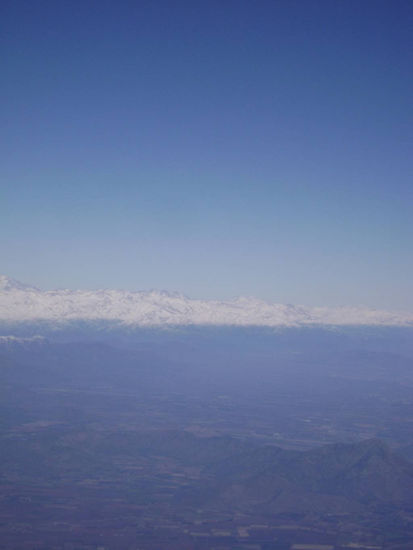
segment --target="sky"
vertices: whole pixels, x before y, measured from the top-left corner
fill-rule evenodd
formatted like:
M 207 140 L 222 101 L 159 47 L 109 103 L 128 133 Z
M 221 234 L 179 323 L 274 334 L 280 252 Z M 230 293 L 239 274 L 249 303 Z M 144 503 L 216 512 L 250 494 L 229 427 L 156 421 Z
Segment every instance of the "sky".
M 0 273 L 43 288 L 108 288 L 177 290 L 193 298 L 220 299 L 241 295 L 303 305 L 366 305 L 380 308 L 413 310 L 413 107 L 413 3 L 409 0 L 304 0 L 214 1 L 3 0 L 0 15 L 2 73 L 1 98 L 0 207 Z

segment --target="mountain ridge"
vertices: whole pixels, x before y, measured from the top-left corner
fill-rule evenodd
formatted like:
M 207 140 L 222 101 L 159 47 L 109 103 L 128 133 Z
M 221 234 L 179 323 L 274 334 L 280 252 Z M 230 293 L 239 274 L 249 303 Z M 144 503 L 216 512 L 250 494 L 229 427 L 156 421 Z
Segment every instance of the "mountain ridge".
M 0 279 L 0 321 L 11 322 L 42 321 L 60 323 L 77 320 L 96 321 L 110 321 L 127 326 L 159 326 L 210 325 L 288 327 L 313 326 L 349 326 L 354 325 L 383 326 L 413 326 L 413 313 L 393 312 L 362 307 L 309 307 L 271 302 L 251 297 L 239 297 L 228 300 L 208 300 L 192 299 L 182 294 L 163 290 L 133 291 L 111 289 L 89 290 L 41 290 L 33 286 L 27 285 L 3 275 Z

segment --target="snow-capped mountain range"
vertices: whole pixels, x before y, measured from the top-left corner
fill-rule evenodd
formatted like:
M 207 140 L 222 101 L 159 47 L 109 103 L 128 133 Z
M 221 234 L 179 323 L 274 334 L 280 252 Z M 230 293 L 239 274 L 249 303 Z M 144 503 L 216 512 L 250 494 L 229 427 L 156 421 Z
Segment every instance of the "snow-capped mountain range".
M 289 327 L 325 325 L 413 326 L 413 313 L 381 311 L 362 307 L 343 307 L 337 308 L 284 305 L 265 301 L 258 299 L 241 297 L 224 301 L 191 299 L 181 294 L 162 291 L 87 290 L 58 290 L 44 291 L 0 275 L 0 322 L 21 322 L 44 321 L 59 323 L 74 321 L 112 321 L 122 325 L 152 327 L 180 325 L 215 325 Z

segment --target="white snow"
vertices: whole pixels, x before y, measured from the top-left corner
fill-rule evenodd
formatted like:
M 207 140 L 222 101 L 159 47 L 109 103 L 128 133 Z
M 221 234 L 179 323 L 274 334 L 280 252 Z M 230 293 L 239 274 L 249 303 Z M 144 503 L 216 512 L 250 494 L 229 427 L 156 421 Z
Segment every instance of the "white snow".
M 251 298 L 242 297 L 224 301 L 190 299 L 180 294 L 154 290 L 133 292 L 120 290 L 58 290 L 44 291 L 0 275 L 0 321 L 12 322 L 31 321 L 41 321 L 60 322 L 77 320 L 94 321 L 114 321 L 130 326 L 203 325 L 268 326 L 275 327 L 279 326 L 290 327 L 298 326 L 345 325 L 413 326 L 413 313 L 391 312 L 359 307 L 346 307 L 336 308 L 284 305 Z

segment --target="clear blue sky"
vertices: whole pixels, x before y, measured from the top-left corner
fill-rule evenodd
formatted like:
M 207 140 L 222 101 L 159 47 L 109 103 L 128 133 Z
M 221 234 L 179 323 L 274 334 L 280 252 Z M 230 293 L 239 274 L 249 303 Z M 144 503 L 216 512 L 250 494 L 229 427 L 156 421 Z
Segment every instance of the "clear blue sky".
M 192 297 L 213 298 L 252 295 L 277 301 L 311 305 L 364 304 L 379 307 L 413 309 L 413 185 L 412 180 L 413 2 L 400 0 L 205 1 L 3 0 L 1 10 L 2 104 L 0 272 L 44 288 L 161 288 L 183 292 Z

